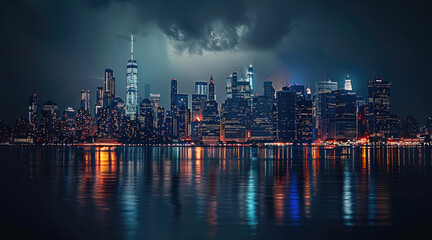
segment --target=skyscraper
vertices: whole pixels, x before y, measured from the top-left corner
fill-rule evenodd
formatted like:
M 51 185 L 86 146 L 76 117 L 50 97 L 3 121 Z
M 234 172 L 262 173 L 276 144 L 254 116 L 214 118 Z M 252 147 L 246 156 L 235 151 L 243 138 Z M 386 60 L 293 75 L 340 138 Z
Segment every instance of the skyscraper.
M 213 79 L 213 75 L 211 75 L 209 82 L 209 89 L 208 96 L 208 100 L 216 100 L 215 95 L 215 84 Z
M 207 92 L 208 88 L 207 90 L 208 86 L 207 88 L 207 82 L 195 82 L 195 94 L 206 95 L 207 95 Z
M 353 91 L 352 86 L 349 74 L 347 74 L 347 76 L 345 80 L 344 89 L 344 90 L 348 91 L 352 91 L 352 89 Z
M 305 86 L 298 83 L 295 83 L 289 87 L 290 90 L 296 92 L 297 100 L 301 99 L 305 97 Z
M 329 109 L 326 107 L 328 103 L 329 104 L 333 106 L 334 99 L 327 95 L 330 92 L 338 89 L 338 83 L 332 81 L 328 79 L 324 79 L 324 80 L 317 82 L 315 86 L 316 92 L 314 96 L 313 107 L 314 128 L 315 134 L 315 138 L 318 139 L 325 140 L 327 137 L 327 126 L 323 125 L 326 124 L 324 117 L 327 117 L 327 115 L 332 113 L 333 109 Z
M 271 81 L 268 78 L 267 81 L 264 82 L 264 96 L 268 99 L 272 101 L 274 101 L 275 97 L 275 90 L 273 86 Z
M 207 99 L 207 95 L 197 94 L 193 94 L 192 97 L 192 121 L 194 121 L 198 119 L 200 122 L 202 119 L 202 113 L 206 105 Z
M 58 110 L 58 105 L 52 101 L 47 101 L 43 106 L 42 108 L 41 117 L 40 129 L 41 133 L 41 141 L 45 143 L 54 143 L 58 142 L 59 138 L 59 133 Z
M 109 69 L 105 69 L 104 83 L 103 102 L 103 107 L 110 107 L 113 100 L 115 96 L 115 79 L 113 75 L 113 70 Z
M 354 140 L 357 136 L 357 121 L 356 123 L 357 107 L 356 103 L 357 99 L 356 94 L 351 91 L 341 89 L 330 92 L 335 98 L 335 110 L 334 115 L 329 117 L 329 127 L 328 138 L 339 140 Z
M 302 98 L 296 101 L 296 140 L 301 143 L 311 143 L 313 140 L 313 129 L 312 106 L 312 100 L 309 100 L 305 98 Z
M 251 136 L 251 140 L 271 140 L 274 138 L 273 129 L 273 102 L 267 97 L 263 95 L 259 96 L 252 96 L 252 113 Z
M 152 104 L 150 100 L 146 98 L 141 102 L 140 107 L 139 122 L 139 126 L 140 138 L 146 142 L 153 141 L 155 137 L 154 132 L 154 112 Z
M 247 71 L 247 81 L 248 81 L 250 85 L 250 89 L 251 97 L 254 93 L 254 87 L 255 77 L 253 67 L 254 66 L 250 65 Z
M 305 95 L 306 100 L 312 100 L 312 92 L 309 86 L 309 84 L 306 89 L 306 97 Z
M 296 107 L 296 92 L 290 90 L 288 86 L 284 86 L 281 91 L 277 91 L 277 98 L 276 96 L 277 101 L 278 121 L 278 139 L 285 141 L 294 141 L 296 136 L 296 111 L 295 113 Z
M 90 90 L 83 90 L 85 89 L 81 90 L 81 95 L 80 106 L 80 110 L 90 111 L 89 105 L 90 103 Z
M 160 94 L 156 94 L 150 93 L 150 98 L 149 98 L 152 104 L 153 108 L 157 108 L 160 107 L 160 96 L 161 96 Z
M 176 105 L 177 85 L 177 81 L 176 79 L 172 79 L 171 82 L 171 89 L 170 96 L 171 104 L 170 108 L 172 115 L 173 118 L 176 111 Z
M 227 98 L 232 98 L 232 75 L 231 75 L 227 77 L 226 78 L 226 92 Z
M 244 81 L 244 79 L 239 80 L 237 71 L 235 70 L 232 75 L 231 79 L 232 85 L 232 98 L 237 99 L 250 99 L 251 97 L 250 85 L 248 81 Z
M 95 116 L 98 115 L 100 109 L 104 107 L 103 104 L 103 87 L 97 87 L 96 96 L 95 112 Z
M 137 64 L 136 60 L 133 59 L 133 35 L 131 35 L 131 58 L 127 63 L 127 75 L 126 96 L 126 115 L 133 120 L 138 112 L 138 98 L 137 77 Z
M 37 93 L 33 93 L 30 97 L 29 102 L 29 110 L 28 115 L 29 113 L 29 118 L 28 120 L 33 129 L 36 129 L 38 120 L 37 115 L 38 108 L 39 104 L 39 99 L 36 94 Z
M 382 77 L 376 77 L 375 79 L 368 82 L 368 103 L 369 109 L 368 118 L 370 134 L 375 135 L 379 135 L 384 136 L 389 129 L 386 129 L 386 122 L 390 113 L 390 92 L 391 82 L 383 80 Z

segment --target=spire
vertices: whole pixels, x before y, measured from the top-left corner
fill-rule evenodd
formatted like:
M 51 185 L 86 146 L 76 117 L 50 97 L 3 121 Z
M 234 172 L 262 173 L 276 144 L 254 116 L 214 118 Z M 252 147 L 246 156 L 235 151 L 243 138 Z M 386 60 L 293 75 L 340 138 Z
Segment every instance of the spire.
M 131 59 L 133 62 L 133 36 L 131 33 Z

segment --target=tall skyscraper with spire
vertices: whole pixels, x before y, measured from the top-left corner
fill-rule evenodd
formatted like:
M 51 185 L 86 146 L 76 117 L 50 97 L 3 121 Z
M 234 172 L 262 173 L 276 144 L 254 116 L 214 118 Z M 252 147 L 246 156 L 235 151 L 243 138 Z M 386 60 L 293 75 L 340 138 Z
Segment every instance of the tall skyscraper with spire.
M 352 91 L 352 87 L 351 80 L 349 74 L 347 74 L 347 75 L 344 86 L 344 90 L 351 91 Z
M 251 95 L 252 97 L 254 93 L 254 83 L 255 77 L 253 67 L 254 66 L 250 65 L 247 71 L 247 81 L 248 81 L 250 85 L 250 89 Z
M 209 82 L 209 88 L 208 97 L 210 101 L 216 100 L 215 97 L 215 87 L 214 83 L 215 84 L 213 79 L 213 75 L 211 75 Z
M 136 60 L 133 59 L 133 35 L 131 35 L 131 58 L 127 63 L 127 75 L 126 96 L 126 115 L 130 118 L 135 118 L 135 117 L 138 112 L 138 99 L 137 78 L 137 64 Z

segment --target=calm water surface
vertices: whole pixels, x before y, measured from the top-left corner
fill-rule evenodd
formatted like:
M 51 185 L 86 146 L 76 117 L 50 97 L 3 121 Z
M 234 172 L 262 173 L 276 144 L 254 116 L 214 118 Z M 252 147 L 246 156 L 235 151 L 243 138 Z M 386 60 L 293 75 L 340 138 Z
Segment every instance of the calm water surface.
M 186 147 L 127 147 L 107 148 L 43 147 L 0 147 L 0 186 L 1 190 L 0 239 L 181 239 L 296 239 L 317 238 L 321 239 L 372 238 L 429 239 L 432 235 L 432 165 L 431 147 L 345 148 L 330 149 L 306 147 L 240 148 Z

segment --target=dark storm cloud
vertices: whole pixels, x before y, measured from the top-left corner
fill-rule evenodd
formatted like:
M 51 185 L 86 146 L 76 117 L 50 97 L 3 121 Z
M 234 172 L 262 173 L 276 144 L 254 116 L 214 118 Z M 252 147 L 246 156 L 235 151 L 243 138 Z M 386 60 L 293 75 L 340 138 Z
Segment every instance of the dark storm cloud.
M 131 4 L 139 10 L 138 18 L 144 26 L 150 24 L 156 24 L 162 32 L 166 34 L 175 48 L 180 52 L 186 51 L 193 54 L 201 54 L 205 51 L 233 51 L 247 49 L 266 49 L 275 47 L 291 30 L 294 22 L 294 8 L 299 6 L 293 1 L 288 2 L 284 1 L 233 1 L 229 0 L 209 1 L 178 1 L 174 0 L 160 1 L 137 1 L 89 0 L 87 5 L 97 8 L 105 8 L 115 3 Z

